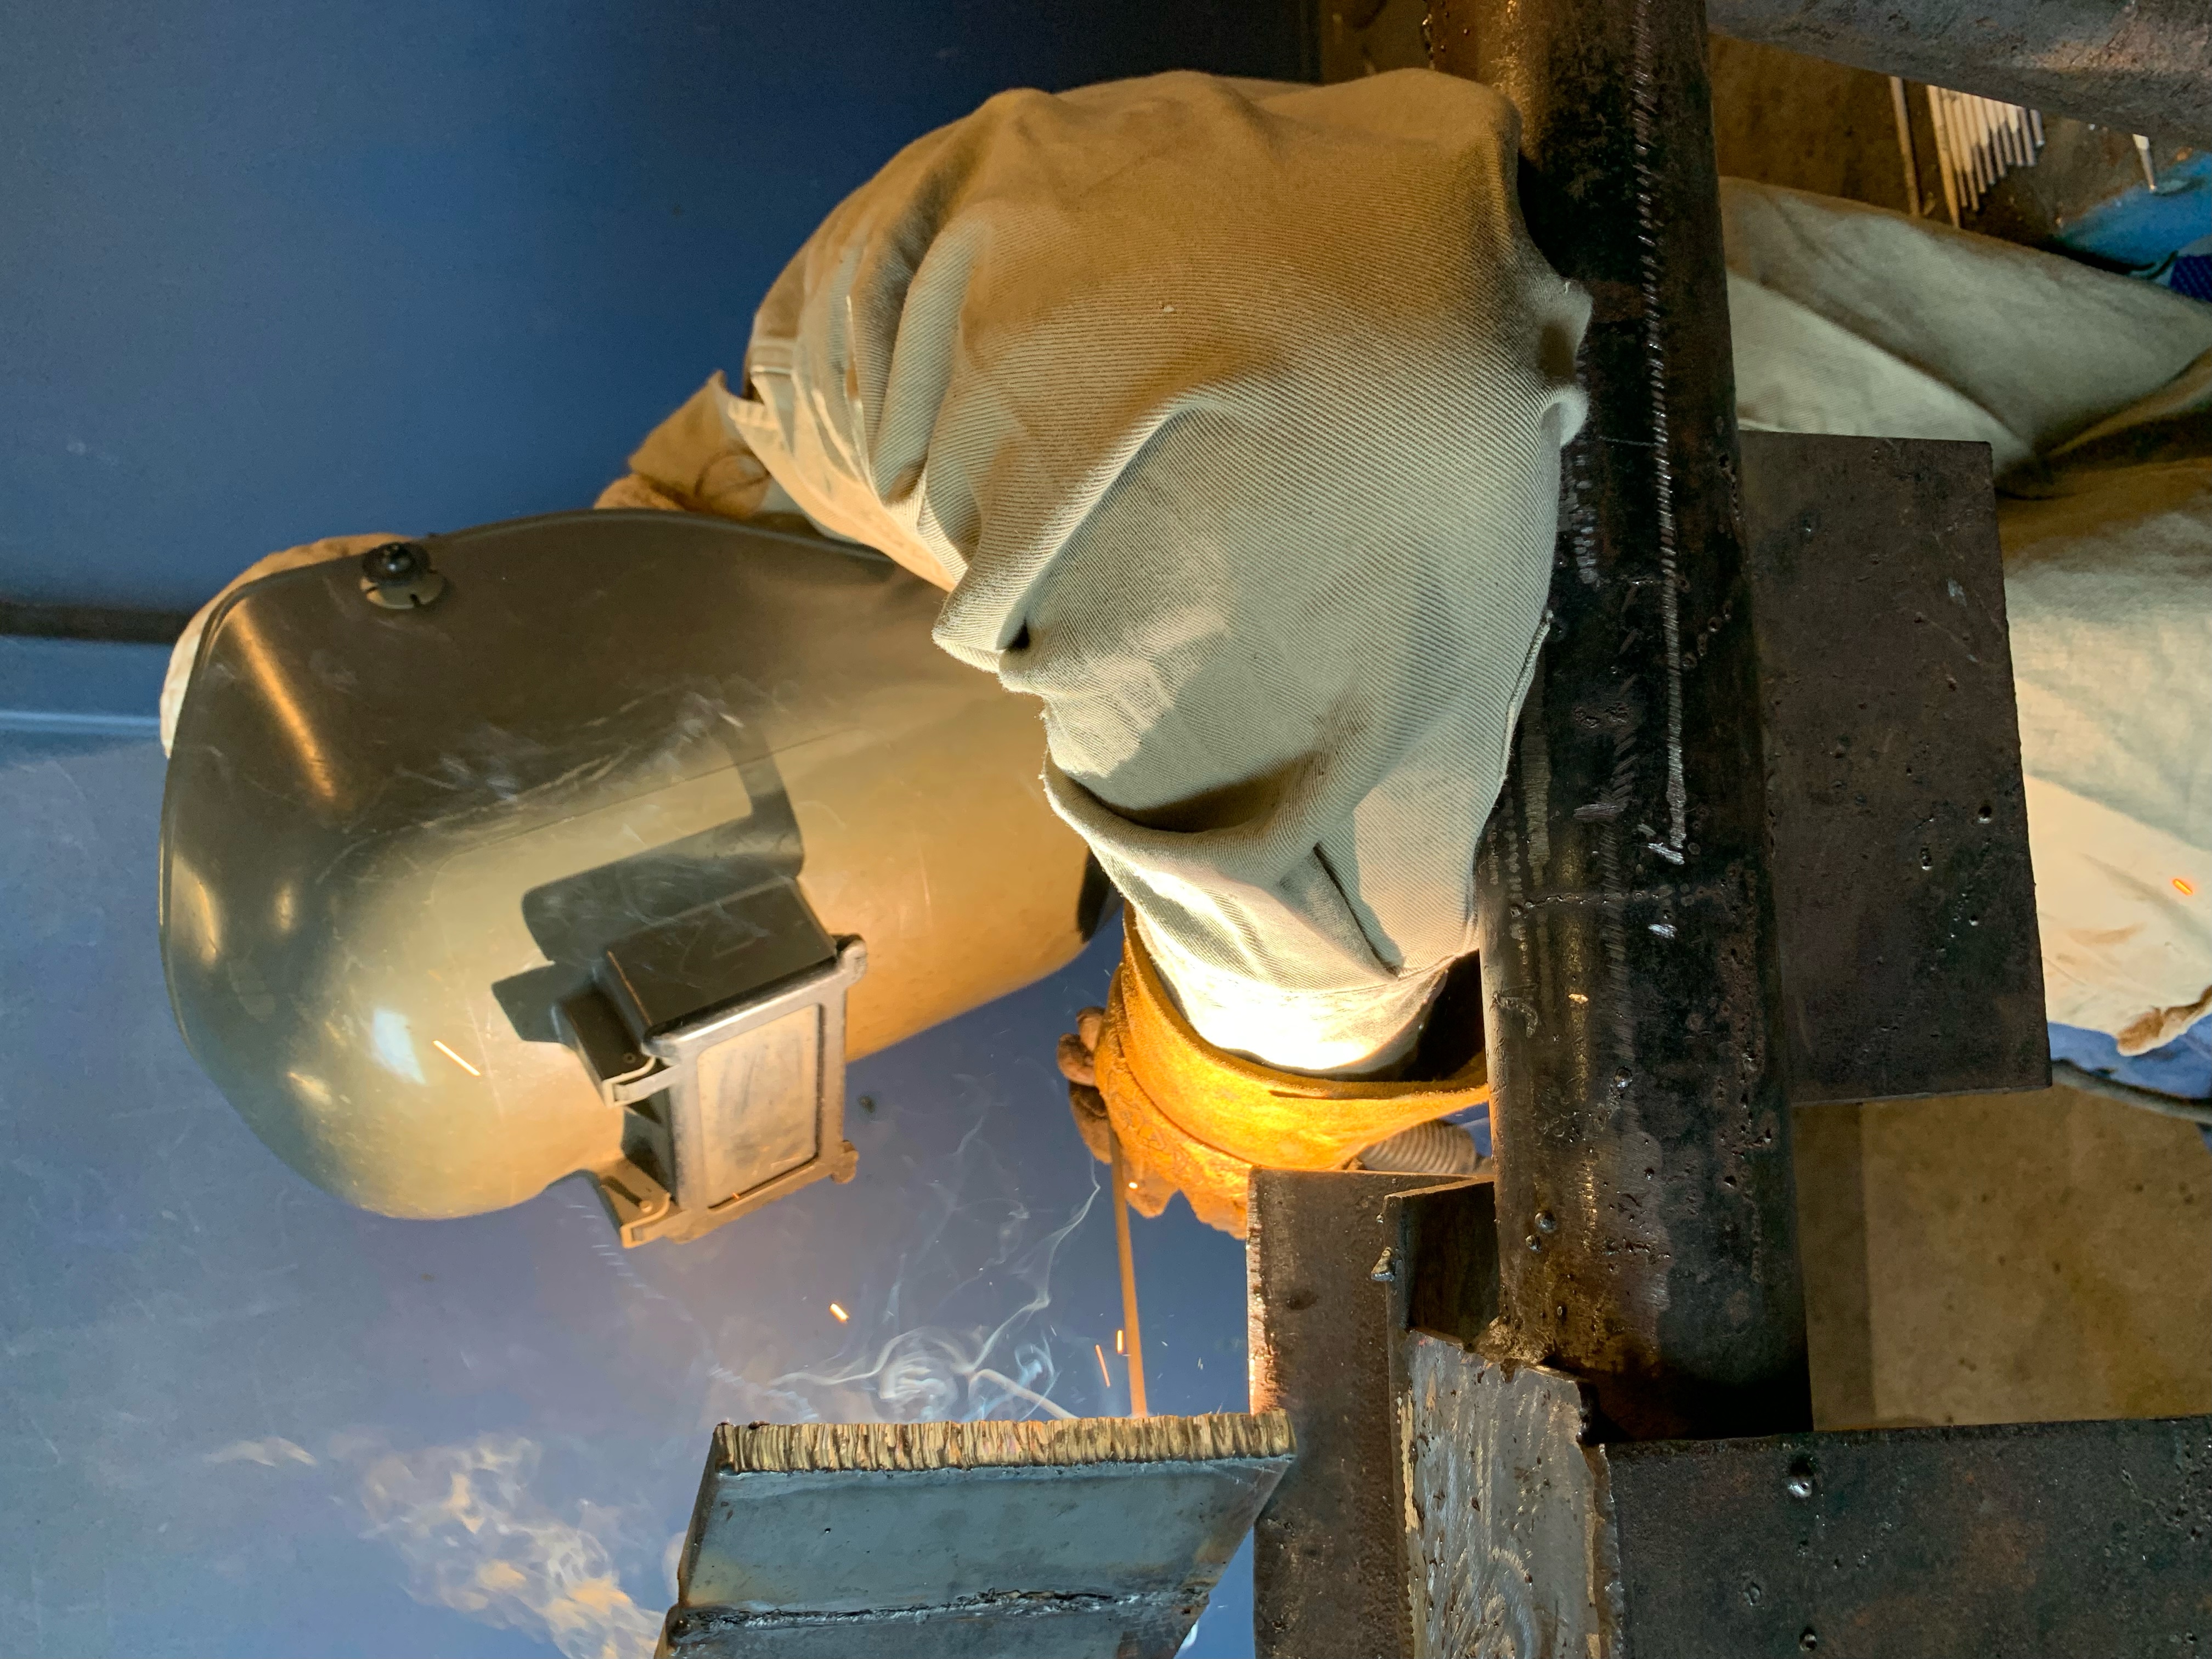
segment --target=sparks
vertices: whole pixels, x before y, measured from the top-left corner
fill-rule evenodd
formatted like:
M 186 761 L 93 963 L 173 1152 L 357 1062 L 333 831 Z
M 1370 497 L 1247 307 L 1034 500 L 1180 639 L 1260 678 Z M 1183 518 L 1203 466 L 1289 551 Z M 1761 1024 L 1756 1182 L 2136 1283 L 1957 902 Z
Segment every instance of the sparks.
M 1114 1384 L 1109 1366 L 1104 1358 L 1102 1346 L 1094 1342 L 1094 1352 L 1097 1356 L 1106 1386 L 1110 1389 Z
M 2194 896 L 2196 890 L 2195 885 L 2185 878 L 2176 877 L 2171 879 L 2172 887 L 2185 897 Z
M 1116 1350 L 1117 1355 L 1126 1354 L 1125 1339 L 1127 1332 L 1123 1329 L 1117 1328 L 1116 1334 Z
M 833 1301 L 829 1305 L 830 1310 L 835 1318 L 841 1323 L 848 1322 L 850 1316 L 841 1305 Z
M 433 1039 L 433 1046 L 455 1064 L 473 1077 L 481 1077 L 482 1073 L 477 1067 L 461 1056 L 441 1040 Z

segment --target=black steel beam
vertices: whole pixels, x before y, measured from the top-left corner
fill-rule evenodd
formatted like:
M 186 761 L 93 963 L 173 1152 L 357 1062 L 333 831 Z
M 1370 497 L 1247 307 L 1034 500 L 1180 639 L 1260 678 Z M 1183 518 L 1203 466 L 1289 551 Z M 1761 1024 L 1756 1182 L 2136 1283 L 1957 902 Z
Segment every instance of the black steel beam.
M 1503 1246 L 1503 1311 L 1484 1350 L 1499 1358 L 1547 1362 L 1590 1382 L 1613 1433 L 1637 1438 L 1775 1431 L 1807 1425 L 1809 1407 L 1765 823 L 1756 669 L 1735 485 L 1739 449 L 1700 0 L 1440 0 L 1429 21 L 1436 67 L 1484 81 L 1509 95 L 1522 114 L 1522 203 L 1535 244 L 1595 301 L 1579 369 L 1592 414 L 1568 457 L 1552 599 L 1554 624 L 1477 868 Z
M 2087 121 L 2200 144 L 2212 143 L 2212 9 L 2199 0 L 1985 0 L 1969 6 L 1954 0 L 1711 0 L 1711 25 L 1723 34 Z

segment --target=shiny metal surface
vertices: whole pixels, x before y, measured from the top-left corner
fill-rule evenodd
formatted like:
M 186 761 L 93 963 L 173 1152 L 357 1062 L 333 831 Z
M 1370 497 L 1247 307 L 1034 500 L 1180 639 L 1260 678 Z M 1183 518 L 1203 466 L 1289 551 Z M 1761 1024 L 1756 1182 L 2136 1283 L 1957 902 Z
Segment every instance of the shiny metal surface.
M 588 1026 L 577 1001 L 607 994 L 631 1014 L 629 1051 L 660 1027 L 751 994 L 823 957 L 828 936 L 866 939 L 872 970 L 848 993 L 843 1050 L 860 1055 L 1049 972 L 1080 948 L 1085 851 L 1042 803 L 1034 707 L 937 650 L 928 631 L 941 595 L 878 557 L 829 543 L 687 514 L 560 514 L 430 538 L 422 551 L 447 584 L 432 605 L 397 611 L 370 604 L 353 563 L 304 568 L 242 588 L 209 627 L 176 736 L 164 811 L 161 924 L 172 1000 L 193 1053 L 273 1151 L 348 1201 L 398 1216 L 457 1216 L 518 1202 L 574 1170 L 601 1171 L 626 1237 L 689 1235 L 719 1194 L 684 1197 L 690 1219 L 646 1227 L 632 1121 L 647 1099 L 616 1104 L 562 1038 Z M 826 1119 L 816 1158 L 842 1168 L 842 1133 Z M 690 1182 L 673 1168 L 644 1169 L 653 1183 Z

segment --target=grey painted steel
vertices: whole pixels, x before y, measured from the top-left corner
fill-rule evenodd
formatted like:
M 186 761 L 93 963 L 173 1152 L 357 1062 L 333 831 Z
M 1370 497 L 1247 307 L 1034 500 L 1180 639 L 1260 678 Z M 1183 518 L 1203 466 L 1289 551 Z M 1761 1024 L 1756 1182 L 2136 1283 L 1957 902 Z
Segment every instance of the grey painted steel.
M 2000 0 L 1967 6 L 1954 0 L 1710 0 L 1710 21 L 1723 33 L 1867 69 L 2163 138 L 2212 143 L 2212 11 L 2199 0 Z
M 1407 1483 L 1420 1656 L 1512 1653 L 1519 1659 L 1737 1659 L 1749 1654 L 2022 1656 L 2190 1652 L 2212 1626 L 2212 1418 L 1889 1430 L 1700 1441 L 1597 1443 L 1588 1390 L 1541 1367 L 1507 1371 L 1449 1340 L 1418 1332 L 1406 1337 Z
M 1743 489 L 1760 673 L 1771 871 L 1779 937 L 1790 1098 L 1793 1104 L 2044 1089 L 2051 1080 L 2042 974 L 1989 449 L 1978 444 L 1745 433 Z
M 1403 1242 L 1391 1195 L 1437 1185 L 1435 1176 L 1255 1170 L 1251 1179 L 1248 1249 L 1253 1410 L 1281 1409 L 1290 1416 L 1300 1455 L 1254 1528 L 1255 1642 L 1260 1659 L 1395 1659 L 1411 1651 L 1391 1413 L 1391 1358 L 1398 1324 L 1388 1278 Z
M 1768 884 L 1754 647 L 1736 498 L 1738 452 L 1702 8 L 1695 0 L 1441 0 L 1429 23 L 1436 66 L 1498 86 L 1523 115 L 1521 196 L 1533 239 L 1559 270 L 1589 288 L 1595 307 L 1577 369 L 1591 398 L 1589 422 L 1568 453 L 1552 599 L 1554 623 L 1476 866 L 1503 1266 L 1502 1318 L 1486 1346 L 1504 1358 L 1555 1364 L 1591 1381 L 1617 1430 L 1636 1438 L 1790 1428 L 1810 1421 L 1773 919 Z
M 866 1654 L 1038 1656 L 1038 1659 L 1160 1659 L 1174 1653 L 1291 1459 L 1285 1457 L 1060 1466 L 769 1473 L 708 1466 L 685 1556 L 683 1601 L 665 1627 L 665 1650 L 704 1658 Z

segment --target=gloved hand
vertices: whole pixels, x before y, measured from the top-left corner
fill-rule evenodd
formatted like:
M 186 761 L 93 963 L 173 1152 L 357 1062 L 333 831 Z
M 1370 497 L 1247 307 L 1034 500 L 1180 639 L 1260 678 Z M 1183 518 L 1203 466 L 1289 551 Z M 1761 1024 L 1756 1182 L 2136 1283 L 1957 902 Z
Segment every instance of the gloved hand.
M 1211 1047 L 1189 1026 L 1162 981 L 1133 916 L 1106 1008 L 1083 1010 L 1076 1032 L 1061 1036 L 1058 1056 L 1079 1132 L 1094 1156 L 1111 1165 L 1111 1137 L 1120 1140 L 1129 1202 L 1143 1215 L 1158 1216 L 1176 1191 L 1182 1191 L 1200 1220 L 1240 1237 L 1246 1232 L 1246 1190 L 1253 1167 L 1333 1170 L 1352 1167 L 1368 1148 L 1489 1098 L 1486 1060 L 1480 1055 L 1460 1074 L 1441 1082 L 1369 1082 L 1291 1074 Z M 1416 1148 L 1417 1170 L 1444 1174 L 1473 1170 L 1472 1143 L 1464 1159 L 1443 1154 L 1441 1144 Z
M 1092 1006 L 1079 1012 L 1075 1033 L 1061 1035 L 1058 1046 L 1058 1066 L 1068 1081 L 1071 1110 L 1079 1133 L 1093 1158 L 1110 1169 L 1114 1162 L 1110 1120 L 1106 1103 L 1097 1085 L 1094 1054 L 1105 1022 L 1106 1009 Z M 1139 1214 L 1152 1218 L 1162 1213 L 1176 1188 L 1157 1171 L 1131 1164 L 1126 1166 L 1127 1200 Z

